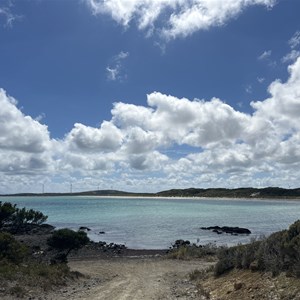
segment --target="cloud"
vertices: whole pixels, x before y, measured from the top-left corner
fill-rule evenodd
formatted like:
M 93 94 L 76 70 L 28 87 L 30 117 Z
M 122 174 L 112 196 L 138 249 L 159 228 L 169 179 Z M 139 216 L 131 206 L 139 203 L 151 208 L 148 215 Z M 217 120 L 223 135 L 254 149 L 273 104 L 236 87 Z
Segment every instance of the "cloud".
M 260 83 L 263 83 L 265 80 L 265 78 L 263 77 L 257 77 L 257 81 Z
M 295 49 L 299 44 L 300 46 L 300 31 L 296 31 L 290 40 L 289 40 L 288 44 L 290 45 L 291 49 Z
M 82 124 L 76 123 L 71 131 L 67 136 L 66 141 L 71 149 L 86 152 L 96 152 L 100 153 L 102 152 L 113 151 L 119 148 L 122 141 L 122 132 L 113 124 L 109 122 L 104 121 L 99 129 L 86 126 Z
M 271 50 L 267 50 L 265 51 L 260 55 L 259 55 L 257 59 L 260 61 L 262 61 L 267 62 L 268 66 L 273 68 L 276 67 L 277 63 L 276 61 L 271 59 L 272 55 L 272 51 Z
M 271 8 L 276 2 L 276 0 L 232 0 L 222 1 L 200 0 L 192 0 L 188 1 L 182 0 L 158 0 L 154 1 L 144 0 L 133 0 L 129 1 L 115 0 L 85 0 L 95 16 L 96 15 L 106 14 L 111 16 L 113 20 L 125 27 L 129 27 L 131 23 L 136 23 L 139 30 L 146 30 L 148 35 L 156 31 L 162 37 L 167 40 L 179 37 L 185 37 L 190 35 L 199 30 L 206 30 L 212 27 L 225 25 L 231 19 L 239 15 L 245 8 L 255 5 L 262 5 Z
M 3 89 L 0 89 L 0 164 L 0 172 L 9 175 L 25 174 L 29 175 L 40 174 L 44 172 L 50 172 L 53 166 L 50 153 L 52 148 L 52 143 L 49 136 L 47 126 L 41 124 L 29 116 L 24 115 L 17 107 L 17 101 L 13 98 L 7 95 Z
M 6 5 L 4 5 L 0 6 L 0 22 L 2 18 L 3 21 L 4 19 L 4 27 L 12 27 L 14 22 L 17 20 L 21 19 L 21 16 L 14 14 L 11 9 L 13 5 L 12 2 L 8 1 L 7 1 Z
M 253 90 L 253 88 L 251 84 L 247 84 L 249 85 L 246 85 L 245 90 L 246 93 L 251 94 L 252 94 Z
M 110 65 L 106 67 L 107 75 L 107 79 L 113 81 L 117 81 L 115 80 L 121 81 L 127 78 L 127 74 L 123 72 L 123 61 L 129 56 L 129 52 L 125 52 L 121 51 L 119 54 L 113 57 L 111 65 Z
M 31 153 L 40 153 L 47 150 L 49 147 L 49 134 L 47 126 L 41 124 L 29 116 L 25 116 L 16 106 L 18 102 L 13 98 L 8 96 L 4 90 L 0 88 L 0 108 L 1 106 L 0 115 L 0 149 L 6 149 L 15 151 L 19 151 Z
M 298 58 L 294 64 L 288 67 L 288 69 L 290 76 L 287 82 L 283 83 L 278 80 L 272 82 L 268 89 L 271 97 L 263 101 L 253 102 L 251 103 L 252 107 L 256 110 L 255 115 L 270 121 L 272 122 L 272 126 L 275 126 L 279 132 L 283 131 L 284 132 L 289 130 L 293 128 L 300 129 L 300 125 L 298 120 L 300 113 L 300 85 L 299 87 L 300 79 L 300 58 Z
M 281 61 L 284 63 L 293 63 L 300 55 L 300 48 L 299 50 L 295 49 L 300 45 L 300 31 L 297 31 L 288 42 L 289 45 L 291 49 L 291 51 L 284 56 Z
M 221 186 L 225 187 L 278 185 L 283 186 L 297 186 L 300 179 L 300 57 L 288 67 L 289 77 L 287 81 L 274 80 L 268 88 L 269 97 L 263 100 L 250 102 L 254 113 L 248 114 L 238 111 L 218 98 L 213 98 L 209 100 L 180 98 L 158 92 L 147 94 L 147 105 L 141 106 L 120 102 L 113 104 L 111 120 L 105 121 L 97 128 L 78 123 L 60 140 L 51 139 L 47 127 L 21 112 L 14 98 L 8 96 L 3 89 L 0 93 L 0 178 L 2 182 L 0 190 L 13 190 L 12 183 L 18 188 L 29 189 L 46 180 L 52 188 L 64 190 L 66 184 L 61 182 L 89 182 L 84 187 L 95 187 L 95 182 L 101 181 L 102 186 L 126 189 L 136 187 L 140 190 L 155 191 L 172 187 L 200 186 L 205 187 Z
M 287 63 L 294 62 L 300 55 L 300 51 L 296 50 L 293 49 L 293 50 L 283 57 L 282 60 L 283 63 Z
M 272 52 L 271 50 L 267 50 L 263 52 L 258 58 L 258 60 L 264 60 L 269 59 L 272 53 Z

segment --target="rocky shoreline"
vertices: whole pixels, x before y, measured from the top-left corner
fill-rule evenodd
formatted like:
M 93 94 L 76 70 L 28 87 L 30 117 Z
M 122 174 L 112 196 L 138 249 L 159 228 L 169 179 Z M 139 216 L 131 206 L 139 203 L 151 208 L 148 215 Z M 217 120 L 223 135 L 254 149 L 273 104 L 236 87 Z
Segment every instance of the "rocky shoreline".
M 71 260 L 78 260 L 90 258 L 99 258 L 103 259 L 117 257 L 148 257 L 163 256 L 168 253 L 169 249 L 129 249 L 124 244 L 110 243 L 103 241 L 96 242 L 90 241 L 89 243 L 80 249 L 71 252 L 68 258 Z M 41 225 L 30 225 L 22 229 L 22 231 L 14 235 L 17 240 L 29 247 L 32 254 L 37 260 L 47 262 L 53 255 L 52 251 L 47 244 L 47 239 L 51 236 L 55 229 L 55 227 L 47 224 Z M 80 230 L 88 230 L 86 228 Z

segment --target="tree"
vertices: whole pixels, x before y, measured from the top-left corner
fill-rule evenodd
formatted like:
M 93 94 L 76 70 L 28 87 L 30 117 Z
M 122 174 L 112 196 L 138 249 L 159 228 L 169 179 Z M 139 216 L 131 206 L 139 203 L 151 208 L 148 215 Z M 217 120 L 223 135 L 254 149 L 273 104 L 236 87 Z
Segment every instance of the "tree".
M 34 224 L 39 225 L 43 223 L 47 220 L 47 216 L 45 216 L 42 212 L 36 211 L 32 209 L 27 210 L 25 207 L 20 209 L 16 207 L 16 204 L 12 204 L 8 202 L 6 202 L 2 203 L 0 200 L 0 230 L 4 226 L 9 226 L 14 231 L 18 231 L 22 225 L 30 224 Z
M 0 228 L 7 223 L 11 222 L 13 216 L 16 212 L 17 211 L 16 204 L 14 204 L 14 205 L 8 202 L 4 202 L 3 204 L 0 200 Z
M 70 251 L 78 249 L 82 247 L 88 243 L 89 242 L 89 238 L 87 236 L 86 232 L 81 231 L 77 231 L 77 232 L 70 229 L 64 228 L 65 229 L 60 229 L 54 232 L 51 237 L 47 240 L 48 245 L 53 248 L 59 251 L 60 252 L 58 256 L 56 256 L 56 259 L 60 260 L 62 262 L 67 262 L 67 256 L 69 255 Z

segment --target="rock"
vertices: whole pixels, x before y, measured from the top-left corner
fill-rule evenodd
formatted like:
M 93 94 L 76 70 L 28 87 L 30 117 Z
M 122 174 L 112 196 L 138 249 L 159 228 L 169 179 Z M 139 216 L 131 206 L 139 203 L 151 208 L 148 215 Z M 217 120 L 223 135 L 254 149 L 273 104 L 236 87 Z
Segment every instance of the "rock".
M 253 261 L 253 263 L 252 261 L 249 267 L 251 271 L 258 271 L 259 267 L 258 269 L 258 265 L 257 261 Z
M 105 232 L 104 231 L 100 231 L 99 234 L 105 234 Z
M 180 240 L 176 240 L 175 243 L 171 246 L 174 248 L 178 248 L 182 246 L 187 246 L 191 244 L 190 241 L 187 240 L 185 241 L 181 239 Z
M 235 282 L 234 285 L 234 289 L 236 290 L 240 290 L 244 285 L 244 283 L 242 282 Z
M 218 234 L 224 233 L 228 233 L 233 235 L 244 234 L 251 234 L 251 232 L 249 229 L 245 228 L 236 227 L 222 226 L 224 227 L 216 226 L 213 226 L 209 227 L 202 227 L 199 229 L 206 230 L 210 230 Z
M 87 227 L 83 226 L 82 226 L 78 229 L 81 231 L 91 231 L 91 229 Z
M 215 229 L 213 229 L 212 232 L 214 232 L 218 234 L 222 234 L 223 232 L 219 230 Z

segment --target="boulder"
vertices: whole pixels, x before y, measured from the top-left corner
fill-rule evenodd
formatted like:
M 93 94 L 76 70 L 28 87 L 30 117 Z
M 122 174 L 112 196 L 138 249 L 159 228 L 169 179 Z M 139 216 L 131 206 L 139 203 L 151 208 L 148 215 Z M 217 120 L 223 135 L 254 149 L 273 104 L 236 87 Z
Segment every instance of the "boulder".
M 78 229 L 81 231 L 91 231 L 91 229 L 85 226 L 82 226 Z
M 176 240 L 174 244 L 171 246 L 174 248 L 178 248 L 182 246 L 186 246 L 190 245 L 190 241 L 186 240 L 187 241 L 180 239 L 178 240 Z
M 218 234 L 224 233 L 228 233 L 233 235 L 246 234 L 251 234 L 251 232 L 249 229 L 245 228 L 236 227 L 224 226 L 223 227 L 217 226 L 211 226 L 209 227 L 201 227 L 202 230 L 210 230 Z

